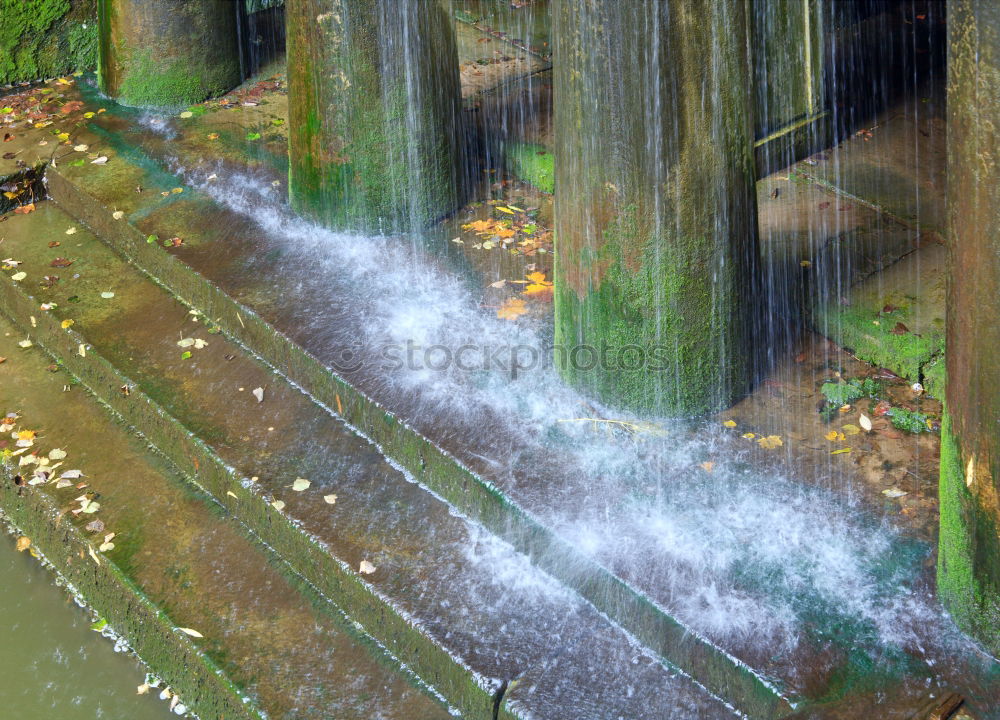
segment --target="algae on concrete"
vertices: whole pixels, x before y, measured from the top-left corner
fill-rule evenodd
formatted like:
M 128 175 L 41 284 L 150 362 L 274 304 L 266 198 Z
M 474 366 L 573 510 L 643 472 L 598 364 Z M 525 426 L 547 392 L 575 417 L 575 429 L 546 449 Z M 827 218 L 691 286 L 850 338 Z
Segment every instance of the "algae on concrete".
M 746 47 L 747 17 L 744 2 L 665 2 L 640 5 L 598 0 L 582 5 L 564 0 L 555 3 L 555 114 L 556 194 L 555 329 L 556 361 L 566 379 L 611 404 L 657 414 L 694 415 L 727 406 L 749 388 L 754 354 L 749 341 L 758 266 L 755 181 Z
M 220 95 L 235 87 L 241 80 L 236 12 L 232 3 L 225 0 L 178 0 L 168 3 L 157 0 L 97 0 L 100 39 L 98 74 L 101 90 L 122 104 L 141 107 L 154 106 L 176 107 L 199 102 L 209 97 Z
M 957 623 L 994 654 L 1000 653 L 1000 393 L 1000 279 L 1000 73 L 1000 6 L 991 0 L 952 0 L 948 6 L 949 61 L 948 66 L 948 233 L 951 246 L 948 301 L 946 419 L 942 432 L 942 456 L 940 482 L 940 539 L 938 573 L 939 595 Z
M 288 46 L 290 197 L 293 208 L 331 227 L 375 231 L 410 229 L 428 224 L 460 205 L 463 144 L 457 51 L 451 19 L 438 3 L 394 3 L 383 0 L 290 0 L 286 7 Z

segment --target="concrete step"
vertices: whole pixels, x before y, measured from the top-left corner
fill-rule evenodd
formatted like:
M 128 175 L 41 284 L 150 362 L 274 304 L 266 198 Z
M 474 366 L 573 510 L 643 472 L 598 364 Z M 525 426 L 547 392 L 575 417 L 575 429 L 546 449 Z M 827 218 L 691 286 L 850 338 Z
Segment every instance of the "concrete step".
M 650 708 L 676 700 L 722 709 L 709 695 L 634 648 L 624 634 L 575 596 L 387 462 L 375 447 L 220 333 L 212 314 L 196 314 L 48 201 L 28 215 L 8 220 L 5 251 L 18 260 L 25 279 L 2 284 L 5 305 L 19 323 L 190 476 L 370 634 L 469 718 L 493 718 L 506 685 L 588 639 L 592 652 L 599 647 L 629 678 L 632 658 L 644 655 L 653 667 L 634 690 Z M 592 701 L 612 715 L 624 697 L 606 693 Z M 516 707 L 530 711 L 532 702 L 553 703 L 541 690 Z M 73 260 L 69 267 L 52 269 L 55 256 Z M 310 486 L 301 492 L 293 489 L 296 478 L 309 479 Z M 207 346 L 177 345 L 181 339 L 197 339 Z M 566 697 L 558 704 L 573 713 L 573 701 Z M 48 238 L 60 238 L 61 246 L 49 249 Z M 59 272 L 61 278 L 52 284 L 43 277 Z M 556 677 L 565 669 L 558 665 L 547 674 Z M 47 311 L 38 310 L 43 303 L 56 304 Z M 262 402 L 252 393 L 262 387 Z
M 773 717 L 787 712 L 792 706 L 776 685 L 675 617 L 663 600 L 651 597 L 643 583 L 654 577 L 638 566 L 624 574 L 611 571 L 554 529 L 566 521 L 567 500 L 585 478 L 576 472 L 571 452 L 562 461 L 530 437 L 505 437 L 504 423 L 495 423 L 487 413 L 470 425 L 460 412 L 445 418 L 423 414 L 421 393 L 398 392 L 377 373 L 377 362 L 353 372 L 341 364 L 344 339 L 363 336 L 365 315 L 354 311 L 358 298 L 347 276 L 326 282 L 314 273 L 296 273 L 296 263 L 310 260 L 288 241 L 268 234 L 255 217 L 230 209 L 163 168 L 172 163 L 171 133 L 117 132 L 121 123 L 109 112 L 82 129 L 78 137 L 110 154 L 111 160 L 102 165 L 60 163 L 46 172 L 49 193 L 63 209 L 93 229 L 108 245 L 215 322 L 224 334 L 252 351 L 377 445 L 391 460 L 460 511 L 532 558 L 533 562 L 594 605 L 659 656 L 753 717 Z M 285 191 L 269 179 L 245 178 L 247 197 L 278 196 Z M 520 457 L 515 473 L 508 471 L 505 456 Z M 161 244 L 175 236 L 183 243 L 165 250 Z M 210 158 L 198 167 L 211 168 Z M 536 492 L 542 485 L 552 493 Z
M 305 583 L 211 498 L 185 481 L 171 464 L 106 409 L 38 346 L 18 347 L 26 334 L 0 315 L 0 382 L 3 414 L 19 413 L 13 430 L 35 430 L 35 443 L 20 455 L 10 432 L 5 432 L 0 509 L 103 618 L 180 697 L 180 702 L 204 718 L 374 718 L 443 720 L 450 716 L 441 700 L 420 689 L 418 681 L 358 631 L 333 605 Z M 53 482 L 30 485 L 38 464 L 20 464 L 31 453 L 43 458 L 58 448 L 66 453 L 65 459 L 50 461 Z M 84 493 L 96 493 L 97 512 L 78 513 Z M 67 470 L 79 470 L 83 475 L 64 488 L 54 481 Z M 99 532 L 87 528 L 96 520 L 104 526 Z M 100 548 L 109 533 L 114 547 Z M 197 637 L 178 628 L 195 630 Z

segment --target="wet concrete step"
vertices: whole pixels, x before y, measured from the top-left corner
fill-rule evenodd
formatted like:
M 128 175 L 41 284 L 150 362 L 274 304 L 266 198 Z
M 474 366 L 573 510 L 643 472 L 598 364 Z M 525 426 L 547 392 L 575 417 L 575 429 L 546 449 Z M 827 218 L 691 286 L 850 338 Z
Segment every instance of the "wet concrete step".
M 85 598 L 180 697 L 180 702 L 204 718 L 382 718 L 442 720 L 450 714 L 389 657 L 354 628 L 335 607 L 307 586 L 215 502 L 185 481 L 169 462 L 128 429 L 36 345 L 27 349 L 18 346 L 26 335 L 0 317 L 0 411 L 20 415 L 3 435 L 4 455 L 0 508 Z M 51 469 L 51 482 L 30 485 L 39 464 L 22 462 L 31 455 L 43 459 Z M 31 447 L 19 449 L 10 433 L 25 430 L 37 432 Z M 99 507 L 92 513 L 80 513 L 81 497 L 92 492 Z M 81 478 L 59 483 L 60 474 L 79 469 Z M 177 628 L 188 628 L 200 634 L 198 638 Z M 112 546 L 101 547 L 109 533 Z
M 501 542 L 460 516 L 385 460 L 375 447 L 218 333 L 214 318 L 193 312 L 129 264 L 49 201 L 28 215 L 8 220 L 6 249 L 26 277 L 3 285 L 3 296 L 21 324 L 189 474 L 398 657 L 470 717 L 492 717 L 504 686 L 588 637 L 590 644 L 623 663 L 621 677 L 628 677 L 636 650 L 621 631 Z M 657 672 L 647 672 L 633 693 L 657 708 L 674 696 L 721 708 L 685 678 L 675 678 L 645 653 Z M 608 692 L 592 702 L 612 714 L 625 697 Z M 546 692 L 539 691 L 530 700 L 552 703 Z M 555 677 L 566 671 L 560 664 L 546 674 Z M 571 713 L 575 707 L 568 697 L 561 704 Z M 308 488 L 296 490 L 299 478 L 308 480 Z M 43 313 L 42 303 L 56 304 Z
M 425 414 L 420 387 L 397 389 L 376 374 L 348 373 L 327 351 L 342 349 L 340 338 L 351 338 L 350 328 L 365 321 L 356 303 L 370 301 L 344 290 L 352 274 L 335 275 L 317 285 L 317 273 L 297 272 L 296 262 L 309 263 L 309 228 L 298 228 L 295 239 L 278 237 L 288 221 L 232 211 L 164 169 L 170 162 L 170 132 L 139 137 L 121 135 L 105 127 L 88 127 L 79 136 L 110 155 L 111 161 L 101 166 L 62 164 L 47 171 L 48 190 L 62 207 L 98 231 L 105 242 L 216 322 L 225 334 L 248 347 L 377 444 L 380 450 L 453 506 L 529 556 L 540 567 L 583 596 L 662 658 L 686 671 L 714 693 L 755 717 L 772 717 L 788 712 L 792 705 L 779 687 L 675 617 L 668 607 L 669 597 L 651 599 L 653 587 L 642 587 L 651 575 L 643 569 L 634 578 L 608 569 L 555 529 L 566 522 L 565 510 L 582 507 L 572 502 L 584 477 L 574 471 L 574 458 L 559 459 L 529 436 L 506 436 L 505 423 L 486 416 L 466 423 L 473 411 L 444 415 L 433 404 Z M 285 191 L 271 182 L 247 176 L 236 192 L 244 192 L 239 202 L 267 204 Z M 178 236 L 182 243 L 165 250 L 161 243 Z M 511 466 L 507 457 L 521 458 Z

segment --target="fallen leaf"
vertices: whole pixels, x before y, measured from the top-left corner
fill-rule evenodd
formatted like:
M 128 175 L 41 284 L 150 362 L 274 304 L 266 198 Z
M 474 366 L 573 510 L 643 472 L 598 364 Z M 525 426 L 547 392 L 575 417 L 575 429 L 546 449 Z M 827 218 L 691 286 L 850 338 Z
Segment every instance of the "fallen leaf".
M 22 552 L 28 549 L 31 545 L 31 540 L 26 536 L 21 536 L 17 538 L 16 544 L 16 548 L 18 552 Z
M 113 219 L 118 220 L 122 219 L 124 217 L 125 213 L 119 210 L 112 213 L 112 215 Z
M 68 267 L 73 264 L 73 261 L 69 259 L 61 257 L 57 257 L 49 263 L 51 267 Z
M 137 695 L 144 695 L 148 693 L 151 687 L 147 682 L 137 686 Z
M 910 331 L 907 326 L 901 322 L 897 322 L 891 331 L 889 332 L 896 335 L 901 335 L 906 334 Z
M 106 299 L 110 299 L 115 297 L 115 293 L 113 292 L 107 291 L 101 293 L 101 298 Z
M 851 424 L 846 424 L 842 426 L 842 430 L 845 435 L 849 436 L 858 435 L 861 431 L 859 427 L 855 425 Z
M 109 161 L 107 156 L 99 156 L 99 157 L 91 161 L 91 164 L 101 165 L 105 164 Z
M 744 434 L 741 436 L 745 439 L 753 439 L 756 437 L 754 433 L 750 432 Z
M 298 492 L 304 491 L 310 487 L 311 483 L 309 480 L 302 478 L 298 478 L 293 482 L 292 486 L 292 490 Z
M 263 387 L 257 387 L 251 392 L 260 404 L 263 400 L 264 396 L 264 391 Z
M 187 119 L 193 117 L 194 112 L 190 111 L 184 111 L 179 114 L 179 117 L 183 119 Z
M 700 464 L 700 467 L 707 472 L 711 473 L 714 467 L 714 463 L 710 461 L 707 461 Z
M 21 281 L 27 277 L 27 273 L 23 271 L 20 271 L 11 276 L 11 280 L 16 281 Z
M 32 347 L 33 343 L 28 339 L 24 339 L 26 340 L 19 341 L 18 344 L 20 348 L 26 349 Z
M 893 487 L 882 491 L 882 494 L 890 498 L 896 498 L 904 496 L 909 493 L 894 486 Z
M 831 455 L 834 455 L 848 453 L 851 451 L 851 447 L 846 447 L 831 452 Z
M 68 228 L 65 232 L 65 234 L 70 235 L 76 234 L 77 230 L 76 226 Z
M 774 449 L 783 445 L 780 436 L 774 435 L 758 438 L 757 443 L 764 449 Z
M 524 300 L 520 298 L 510 298 L 497 310 L 497 318 L 508 320 L 513 320 L 527 312 L 527 308 Z
M 81 152 L 86 152 L 88 149 L 88 145 L 84 144 L 79 144 L 73 147 L 74 151 Z
M 324 495 L 324 501 L 328 504 L 332 505 L 336 503 L 338 495 L 334 494 Z
M 284 509 L 285 505 L 284 501 L 278 500 L 274 500 L 271 504 L 276 510 L 280 511 Z
M 862 413 L 859 417 L 859 424 L 864 431 L 868 432 L 872 432 L 872 420 Z
M 67 458 L 67 452 L 62 449 L 57 448 L 52 450 L 48 453 L 48 458 L 52 460 L 61 460 Z
M 197 638 L 203 638 L 204 636 L 199 632 L 191 628 L 179 627 L 178 629 L 182 632 L 192 637 Z
M 724 427 L 730 428 L 734 428 L 738 425 L 737 424 L 736 422 L 730 419 L 731 420 L 727 420 L 722 423 Z
M 377 568 L 373 564 L 366 560 L 362 560 L 359 565 L 359 572 L 363 574 L 371 574 L 375 572 Z
M 85 526 L 85 530 L 92 533 L 99 533 L 105 531 L 105 524 L 99 519 L 95 519 L 89 523 Z

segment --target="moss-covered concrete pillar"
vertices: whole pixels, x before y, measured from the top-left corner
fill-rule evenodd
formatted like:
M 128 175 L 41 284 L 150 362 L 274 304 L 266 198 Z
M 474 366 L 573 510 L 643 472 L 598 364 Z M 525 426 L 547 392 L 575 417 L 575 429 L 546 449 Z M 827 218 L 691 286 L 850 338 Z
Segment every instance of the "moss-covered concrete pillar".
M 554 84 L 556 177 L 555 358 L 565 377 L 614 405 L 663 414 L 698 414 L 727 405 L 748 387 L 751 363 L 748 340 L 751 312 L 765 312 L 753 295 L 757 248 L 747 23 L 744 0 L 659 0 L 655 2 L 622 2 L 618 0 L 557 0 L 554 4 Z
M 948 208 L 951 269 L 947 313 L 947 347 L 946 419 L 942 428 L 938 585 L 940 598 L 958 624 L 996 654 L 1000 653 L 1000 457 L 1000 226 L 1000 5 L 993 0 L 948 0 Z
M 422 226 L 454 209 L 459 201 L 462 138 L 460 130 L 461 103 L 456 43 L 452 21 L 439 2 L 387 0 L 287 0 L 286 9 L 289 92 L 290 196 L 294 208 L 334 228 L 393 230 Z
M 182 106 L 225 93 L 241 82 L 237 24 L 237 4 L 231 0 L 98 0 L 99 48 L 98 76 L 102 91 L 123 104 L 134 106 Z

